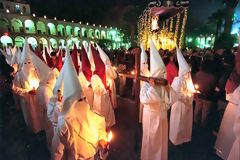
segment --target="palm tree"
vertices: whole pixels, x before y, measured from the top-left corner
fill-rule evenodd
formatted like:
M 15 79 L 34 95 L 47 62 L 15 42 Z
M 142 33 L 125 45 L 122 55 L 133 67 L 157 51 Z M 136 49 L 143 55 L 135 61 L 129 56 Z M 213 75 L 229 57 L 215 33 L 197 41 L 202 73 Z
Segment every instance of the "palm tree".
M 215 34 L 216 38 L 219 36 L 220 31 L 223 26 L 225 17 L 225 13 L 224 10 L 218 10 L 212 14 L 211 17 L 208 18 L 208 23 L 213 25 L 216 26 Z
M 239 0 L 223 0 L 223 2 L 226 6 L 225 24 L 224 29 L 224 33 L 226 34 L 230 34 L 231 32 L 232 25 L 233 23 L 233 19 L 235 8 L 237 7 Z

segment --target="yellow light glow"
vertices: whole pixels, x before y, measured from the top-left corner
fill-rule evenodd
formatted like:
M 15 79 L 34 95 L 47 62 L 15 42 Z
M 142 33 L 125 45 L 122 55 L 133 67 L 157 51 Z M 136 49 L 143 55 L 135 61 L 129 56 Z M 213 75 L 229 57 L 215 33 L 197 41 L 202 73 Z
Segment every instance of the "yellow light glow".
M 117 69 L 118 68 L 114 66 L 113 68 L 116 72 Z
M 131 71 L 131 74 L 134 75 L 135 73 L 135 71 Z
M 112 140 L 113 136 L 112 132 L 111 130 L 108 134 L 108 142 L 110 142 Z
M 37 79 L 31 79 L 29 82 L 32 89 L 37 89 L 39 85 L 39 80 Z
M 199 89 L 199 85 L 197 84 L 194 85 L 194 86 L 197 91 Z

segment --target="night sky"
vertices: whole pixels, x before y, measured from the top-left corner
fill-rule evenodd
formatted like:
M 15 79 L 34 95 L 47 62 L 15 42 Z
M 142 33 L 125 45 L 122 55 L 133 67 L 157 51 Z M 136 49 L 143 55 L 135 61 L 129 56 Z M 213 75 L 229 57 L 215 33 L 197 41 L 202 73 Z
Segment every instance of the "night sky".
M 136 29 L 138 17 L 148 4 L 149 0 L 87 0 L 26 0 L 31 6 L 31 11 L 39 16 L 47 15 L 50 19 L 56 16 L 59 19 L 65 19 L 69 21 L 75 20 L 76 22 L 81 21 L 84 23 L 88 22 L 91 24 L 112 26 L 115 27 L 119 27 L 128 32 L 128 34 L 133 33 Z M 221 7 L 221 0 L 190 0 L 190 8 L 188 21 L 187 25 L 187 29 L 190 30 L 201 26 L 208 21 L 207 20 L 211 13 L 215 11 Z

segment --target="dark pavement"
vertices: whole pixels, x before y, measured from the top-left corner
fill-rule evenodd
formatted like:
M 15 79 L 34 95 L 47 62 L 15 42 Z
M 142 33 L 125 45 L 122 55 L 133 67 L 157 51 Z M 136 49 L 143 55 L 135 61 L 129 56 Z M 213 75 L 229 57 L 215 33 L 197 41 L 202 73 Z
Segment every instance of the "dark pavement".
M 21 110 L 17 110 L 14 105 L 12 98 L 7 104 L 7 110 L 0 109 L 0 116 L 4 115 L 4 112 L 8 112 L 7 120 L 0 119 L 0 150 L 1 148 L 0 156 L 0 160 L 46 160 L 50 159 L 50 155 L 46 148 L 46 146 L 44 138 L 44 134 L 34 135 L 28 132 L 24 122 Z M 115 112 L 116 114 L 116 119 L 117 123 L 112 129 L 114 136 L 110 146 L 110 150 L 108 160 L 138 160 L 140 156 L 141 132 L 141 128 L 138 124 L 136 118 L 136 108 L 133 101 L 125 98 L 118 98 L 118 107 Z M 213 136 L 211 132 L 205 131 L 198 131 L 197 129 L 193 129 L 193 135 L 192 142 L 178 146 L 173 146 L 169 141 L 169 160 L 216 160 L 220 159 L 215 155 L 215 151 L 213 148 L 216 137 Z

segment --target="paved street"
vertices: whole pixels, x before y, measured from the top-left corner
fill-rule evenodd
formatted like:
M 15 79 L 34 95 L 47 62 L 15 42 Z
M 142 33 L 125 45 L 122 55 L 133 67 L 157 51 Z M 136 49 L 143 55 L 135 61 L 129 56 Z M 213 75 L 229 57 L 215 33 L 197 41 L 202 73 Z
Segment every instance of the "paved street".
M 33 135 L 28 132 L 25 126 L 24 122 L 23 117 L 20 110 L 16 110 L 13 104 L 9 102 L 9 107 L 7 111 L 9 112 L 9 116 L 6 125 L 2 124 L 2 120 L 0 129 L 1 137 L 1 155 L 0 159 L 7 160 L 46 160 L 50 159 L 49 153 L 45 146 L 44 139 L 44 135 Z M 117 124 L 112 130 L 114 134 L 114 138 L 112 142 L 108 160 L 138 160 L 140 156 L 140 147 L 134 144 L 141 144 L 140 136 L 141 134 L 136 134 L 137 122 L 135 118 L 136 116 L 136 109 L 134 105 L 134 101 L 124 98 L 118 98 L 118 107 L 116 110 L 116 118 Z M 219 159 L 215 154 L 213 147 L 215 141 L 215 137 L 210 133 L 197 131 L 194 128 L 193 135 L 193 139 L 191 143 L 190 143 L 175 147 L 169 141 L 169 160 L 217 160 Z M 136 143 L 136 139 L 139 139 L 138 143 Z M 139 127 L 139 133 L 141 129 Z

